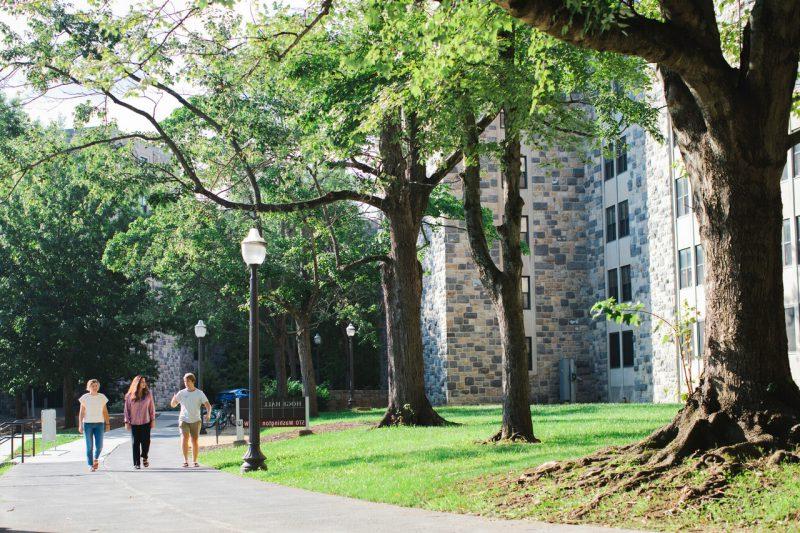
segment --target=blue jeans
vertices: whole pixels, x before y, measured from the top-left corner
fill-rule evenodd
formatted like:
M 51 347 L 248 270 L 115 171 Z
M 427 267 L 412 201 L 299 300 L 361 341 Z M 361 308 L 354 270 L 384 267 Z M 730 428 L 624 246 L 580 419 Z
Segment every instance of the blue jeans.
M 102 450 L 104 429 L 105 424 L 103 422 L 99 423 L 84 423 L 84 434 L 85 438 L 87 459 L 88 465 L 93 465 L 93 461 L 98 459 Z

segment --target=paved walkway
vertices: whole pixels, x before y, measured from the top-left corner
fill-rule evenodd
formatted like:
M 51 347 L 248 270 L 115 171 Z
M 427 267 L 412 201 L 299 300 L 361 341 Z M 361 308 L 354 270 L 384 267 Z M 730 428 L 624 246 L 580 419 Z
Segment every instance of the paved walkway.
M 158 419 L 150 452 L 151 468 L 138 471 L 131 469 L 131 447 L 124 429 L 108 432 L 100 470 L 95 473 L 88 472 L 81 440 L 12 468 L 6 475 L 0 477 L 0 531 L 55 532 L 88 531 L 231 532 L 264 531 L 365 532 L 530 532 L 537 531 L 560 532 L 603 531 L 599 528 L 555 525 L 525 521 L 495 521 L 478 517 L 411 509 L 316 493 L 262 482 L 206 468 L 181 469 L 176 414 L 164 413 Z

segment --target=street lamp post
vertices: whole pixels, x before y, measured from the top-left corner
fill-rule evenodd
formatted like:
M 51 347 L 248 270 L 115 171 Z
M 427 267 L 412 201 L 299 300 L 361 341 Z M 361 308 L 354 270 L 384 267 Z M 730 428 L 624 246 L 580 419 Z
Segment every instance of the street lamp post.
M 346 331 L 348 339 L 349 378 L 349 385 L 348 408 L 352 409 L 354 405 L 354 374 L 353 351 L 353 338 L 356 332 L 356 330 L 352 323 L 347 326 Z
M 319 364 L 320 356 L 320 348 L 322 341 L 322 336 L 317 332 L 313 338 L 313 341 L 316 347 L 316 359 L 314 363 L 315 375 L 315 381 L 319 384 L 320 374 Z
M 195 334 L 198 340 L 198 386 L 202 391 L 204 386 L 203 377 L 204 344 L 202 344 L 207 333 L 207 327 L 201 319 L 194 327 Z M 200 434 L 208 434 L 205 425 L 201 422 Z
M 244 261 L 250 268 L 249 361 L 249 444 L 248 449 L 243 458 L 242 471 L 247 472 L 266 469 L 265 458 L 260 448 L 260 427 L 261 423 L 260 398 L 258 311 L 258 293 L 257 272 L 258 266 L 262 264 L 266 256 L 266 243 L 256 228 L 251 228 L 247 236 L 241 243 L 241 251 Z

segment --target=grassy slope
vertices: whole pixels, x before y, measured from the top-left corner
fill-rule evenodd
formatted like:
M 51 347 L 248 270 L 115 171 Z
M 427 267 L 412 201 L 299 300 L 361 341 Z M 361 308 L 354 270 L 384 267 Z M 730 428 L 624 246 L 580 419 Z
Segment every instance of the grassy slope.
M 264 444 L 263 450 L 267 458 L 269 471 L 250 475 L 272 482 L 369 500 L 441 510 L 487 512 L 492 505 L 486 500 L 478 499 L 460 482 L 488 474 L 522 470 L 550 460 L 579 456 L 604 446 L 630 442 L 645 435 L 671 418 L 678 409 L 675 405 L 630 404 L 624 405 L 593 404 L 589 405 L 537 406 L 533 409 L 535 433 L 544 442 L 536 445 L 486 445 L 475 442 L 487 438 L 495 432 L 500 418 L 500 408 L 495 406 L 458 407 L 438 409 L 444 417 L 463 425 L 443 428 L 395 428 L 376 430 L 368 427 Z M 203 462 L 237 474 L 244 448 L 218 450 L 204 454 Z M 383 412 L 377 410 L 366 413 L 327 413 L 319 422 L 350 421 L 356 419 L 377 422 Z

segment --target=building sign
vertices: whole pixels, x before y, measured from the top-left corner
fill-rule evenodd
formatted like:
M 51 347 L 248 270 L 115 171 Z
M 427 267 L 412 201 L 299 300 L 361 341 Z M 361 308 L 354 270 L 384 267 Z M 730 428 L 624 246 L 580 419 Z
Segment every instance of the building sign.
M 306 426 L 305 399 L 292 399 L 290 400 L 266 400 L 262 401 L 261 414 L 261 427 L 302 427 Z M 240 407 L 240 412 L 244 427 L 249 427 L 249 401 L 242 401 Z

